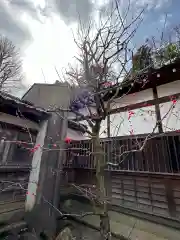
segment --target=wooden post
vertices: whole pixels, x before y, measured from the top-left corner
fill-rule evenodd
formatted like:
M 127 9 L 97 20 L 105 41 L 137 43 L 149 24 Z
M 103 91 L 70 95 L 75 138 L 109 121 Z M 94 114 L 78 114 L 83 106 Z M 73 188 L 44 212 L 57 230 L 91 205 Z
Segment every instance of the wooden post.
M 163 133 L 163 128 L 161 118 L 161 116 L 159 104 L 157 101 L 158 101 L 158 97 L 157 88 L 155 87 L 153 87 L 153 94 L 155 101 L 156 99 L 155 107 L 156 117 L 156 121 L 158 121 L 158 129 L 159 133 Z
M 60 189 L 61 179 L 62 173 L 61 175 L 63 168 L 63 163 L 66 156 L 66 152 L 64 151 L 59 151 L 59 153 L 57 161 L 57 166 L 58 174 L 56 174 L 56 178 L 54 190 L 54 196 L 53 205 L 58 208 L 59 207 L 60 197 Z M 61 115 L 63 119 L 61 126 L 61 138 L 60 136 L 61 144 L 62 148 L 65 148 L 65 144 L 64 139 L 66 138 L 67 132 L 67 125 L 68 127 L 67 118 L 67 112 L 62 112 Z
M 29 214 L 26 214 L 26 219 L 30 227 L 30 228 L 34 228 L 38 236 L 43 232 L 50 238 L 54 236 L 56 231 L 56 219 L 60 214 L 57 209 L 58 209 L 59 200 L 60 192 L 59 186 L 60 182 L 60 176 L 55 175 L 53 170 L 61 169 L 62 158 L 65 146 L 64 138 L 65 138 L 67 126 L 67 118 L 61 114 L 52 113 L 51 119 L 49 117 L 48 123 L 39 133 L 37 139 L 37 144 L 41 144 L 44 138 L 44 149 L 43 151 L 39 149 L 39 155 L 36 151 L 33 158 L 34 162 L 33 165 L 36 173 L 37 172 L 36 180 L 38 183 L 38 189 L 36 183 L 31 183 L 35 177 L 31 177 L 32 173 L 30 176 L 30 181 L 28 191 L 26 206 L 26 211 L 30 211 Z M 33 192 L 35 196 L 31 196 Z M 32 190 L 32 185 L 34 187 Z M 47 129 L 47 131 L 44 130 Z
M 110 128 L 110 115 L 108 115 L 107 118 L 107 137 L 110 138 L 111 137 Z
M 40 147 L 34 152 L 32 162 L 32 169 L 30 173 L 28 188 L 25 206 L 25 210 L 27 211 L 31 211 L 33 208 L 35 204 L 37 191 L 37 185 L 39 181 L 39 177 L 41 168 L 42 154 L 43 150 L 42 148 L 44 145 L 44 141 L 46 134 L 47 129 L 48 121 L 44 121 L 46 122 L 43 122 L 39 132 L 36 139 L 36 147 L 39 143 L 41 147 Z
M 108 114 L 107 117 L 107 137 L 110 138 L 111 137 L 111 133 L 110 124 L 111 123 L 110 120 L 110 114 Z M 110 110 L 110 104 L 108 104 L 107 108 Z

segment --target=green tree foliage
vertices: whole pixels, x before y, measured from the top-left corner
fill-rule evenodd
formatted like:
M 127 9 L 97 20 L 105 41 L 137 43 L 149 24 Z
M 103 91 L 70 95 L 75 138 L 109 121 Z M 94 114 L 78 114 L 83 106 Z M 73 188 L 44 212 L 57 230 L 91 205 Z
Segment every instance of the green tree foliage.
M 169 43 L 166 47 L 156 54 L 156 61 L 161 63 L 162 64 L 167 61 L 175 60 L 176 59 L 180 57 L 180 49 L 177 43 Z
M 132 63 L 133 65 L 133 73 L 134 73 L 143 69 L 149 66 L 149 67 L 152 66 L 152 52 L 150 47 L 146 45 L 142 45 L 137 51 L 136 53 L 133 57 Z
M 143 45 L 138 49 L 136 53 L 133 57 L 132 64 L 133 64 L 132 71 L 133 73 L 137 73 L 139 71 L 148 67 L 161 67 L 161 66 L 169 61 L 173 61 L 179 58 L 180 58 L 180 45 L 177 43 L 169 43 L 164 47 L 159 49 L 158 51 L 152 52 L 152 49 L 148 46 L 147 45 Z

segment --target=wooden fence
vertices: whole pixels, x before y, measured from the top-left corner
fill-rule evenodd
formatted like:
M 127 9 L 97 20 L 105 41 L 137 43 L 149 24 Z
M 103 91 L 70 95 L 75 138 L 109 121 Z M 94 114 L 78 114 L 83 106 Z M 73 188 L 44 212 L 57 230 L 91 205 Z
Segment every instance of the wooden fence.
M 24 207 L 26 196 L 27 189 L 31 167 L 32 155 L 27 147 L 31 146 L 25 143 L 30 141 L 29 133 L 24 130 L 20 129 L 8 124 L 1 123 L 0 134 L 0 224 L 6 222 L 10 221 L 11 217 L 15 214 L 20 216 L 16 218 L 16 220 L 20 219 L 24 213 Z M 36 134 L 31 134 L 32 141 L 36 140 Z
M 171 173 L 180 173 L 180 134 L 173 135 L 167 134 L 160 137 L 155 135 L 147 138 L 150 139 L 146 142 L 145 146 L 142 151 L 138 151 L 146 140 L 147 135 L 135 136 L 131 137 L 129 136 L 120 138 L 120 137 L 108 139 L 102 139 L 101 143 L 104 153 L 104 158 L 106 158 L 106 162 L 111 162 L 112 164 L 107 166 L 107 170 L 123 171 L 136 171 L 146 172 Z M 64 167 L 84 168 L 89 169 L 95 169 L 95 164 L 93 158 L 92 142 L 85 140 L 87 141 L 79 141 L 73 142 L 67 153 L 67 160 L 65 164 L 64 162 Z M 118 166 L 113 166 L 113 164 L 119 164 Z
M 179 134 L 173 135 L 168 133 L 166 136 L 158 137 L 154 137 L 147 141 L 146 147 L 140 152 L 128 153 L 123 156 L 119 157 L 124 151 L 128 151 L 132 149 L 137 149 L 137 145 L 141 146 L 143 143 L 146 136 L 138 136 L 131 138 L 127 137 L 102 140 L 102 145 L 104 149 L 107 160 L 113 163 L 121 162 L 118 167 L 108 166 L 107 170 L 108 198 L 111 205 L 122 208 L 140 212 L 147 214 L 164 218 L 174 221 L 180 221 L 180 167 L 180 138 Z M 85 187 L 87 191 L 94 191 L 93 186 L 95 183 L 95 167 L 92 155 L 88 155 L 91 150 L 91 143 L 87 141 L 82 142 L 74 142 L 72 147 L 73 155 L 71 151 L 67 155 L 67 160 L 63 167 L 69 174 L 69 181 L 73 182 L 75 185 Z

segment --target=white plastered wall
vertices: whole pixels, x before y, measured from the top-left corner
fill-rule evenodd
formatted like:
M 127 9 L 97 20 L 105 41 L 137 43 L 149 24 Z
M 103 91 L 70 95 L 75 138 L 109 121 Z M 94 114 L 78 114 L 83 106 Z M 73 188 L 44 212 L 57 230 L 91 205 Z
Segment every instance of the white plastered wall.
M 160 110 L 162 121 L 163 127 L 163 131 L 166 132 L 180 130 L 180 102 L 178 99 L 177 102 L 174 104 L 171 101 L 166 103 L 160 104 Z M 172 105 L 174 105 L 174 106 L 172 109 Z
M 180 93 L 180 80 L 176 81 L 166 84 L 159 86 L 157 88 L 158 97 L 170 96 L 174 94 Z
M 111 136 L 118 136 L 131 135 L 133 128 L 133 134 L 138 134 L 151 133 L 156 124 L 155 105 L 151 106 L 145 107 L 133 110 L 134 114 L 130 119 L 131 123 L 128 119 L 128 112 L 123 112 L 114 114 L 110 116 L 111 125 L 110 128 L 110 132 Z M 148 89 L 134 94 L 130 94 L 115 100 L 111 105 L 111 109 L 114 109 L 138 103 L 144 102 L 149 100 L 153 100 L 153 93 L 152 89 Z M 163 131 L 172 131 L 180 129 L 180 118 L 179 114 L 180 110 L 180 101 L 177 101 L 174 108 L 170 111 L 166 118 L 162 121 L 163 125 Z M 174 82 L 162 85 L 157 87 L 157 92 L 159 98 L 166 96 L 172 96 L 180 92 L 180 80 Z M 160 104 L 160 109 L 161 117 L 162 119 L 169 109 L 172 104 L 171 100 L 169 98 L 169 102 Z M 101 138 L 107 137 L 107 119 L 102 122 L 100 134 Z M 88 110 L 84 109 L 80 112 L 86 115 Z M 84 120 L 82 123 L 87 124 Z M 156 128 L 155 133 L 158 129 Z
M 169 96 L 169 102 L 164 103 L 160 104 L 160 110 L 162 121 L 163 127 L 163 131 L 167 132 L 172 131 L 179 130 L 180 128 L 180 100 L 176 100 L 178 101 L 175 103 L 173 108 L 172 109 L 173 102 L 172 104 L 171 97 L 175 94 L 180 93 L 180 80 L 177 81 L 162 85 L 158 87 L 157 86 L 158 97 L 162 97 Z
M 153 93 L 152 89 L 146 89 L 148 90 L 143 90 L 143 91 L 127 95 L 124 96 L 120 98 L 115 99 L 111 104 L 111 109 L 114 109 L 127 106 L 130 105 L 143 102 L 145 101 L 152 100 L 153 98 Z
M 129 119 L 129 113 L 127 112 L 123 112 L 114 114 L 110 116 L 110 120 L 111 122 L 110 127 L 110 131 L 111 137 L 120 136 L 142 134 L 147 133 L 151 133 L 153 130 L 156 124 L 155 107 L 153 106 L 148 106 L 150 107 L 146 107 L 138 109 L 132 110 L 133 114 Z M 155 132 L 157 132 L 157 128 L 156 127 Z
M 149 106 L 147 107 L 143 107 L 138 109 L 132 110 L 133 114 L 130 118 L 131 119 L 128 119 L 129 115 L 129 112 L 122 112 L 114 114 L 110 116 L 110 131 L 111 137 L 117 136 L 121 136 L 135 134 L 139 134 L 148 133 L 152 132 L 154 127 L 156 123 L 155 108 L 155 106 Z M 144 102 L 149 100 L 153 100 L 153 93 L 152 89 L 148 89 L 132 94 L 130 94 L 115 100 L 111 105 L 111 109 L 115 109 L 138 103 Z

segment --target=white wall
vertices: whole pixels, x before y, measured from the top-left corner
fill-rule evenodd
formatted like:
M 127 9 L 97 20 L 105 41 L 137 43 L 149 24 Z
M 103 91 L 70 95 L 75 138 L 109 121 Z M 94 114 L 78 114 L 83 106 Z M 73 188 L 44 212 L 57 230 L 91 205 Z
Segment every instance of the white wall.
M 161 98 L 159 97 L 169 96 L 175 94 L 180 93 L 180 80 L 176 81 L 166 84 L 159 86 L 157 88 L 158 97 Z
M 160 109 L 162 121 L 163 127 L 163 131 L 167 132 L 172 131 L 179 130 L 180 128 L 180 101 L 178 100 L 174 106 L 174 108 L 172 108 L 172 103 L 171 101 L 166 103 L 160 104 Z
M 131 122 L 131 124 L 129 120 L 128 122 L 128 112 L 124 112 L 111 115 L 110 118 L 111 124 L 110 128 L 110 132 L 111 136 L 120 136 L 129 135 L 131 134 L 131 130 L 133 130 L 134 134 L 140 134 L 153 132 L 152 131 L 156 123 L 155 111 L 155 107 L 153 106 L 148 106 L 150 107 L 146 107 L 139 109 L 134 110 L 132 111 L 136 114 L 130 118 Z M 147 100 L 152 100 L 153 98 L 153 94 L 152 89 L 148 89 L 137 93 L 128 95 L 116 100 L 111 104 L 111 108 L 113 109 L 133 104 L 143 102 Z M 100 137 L 103 138 L 107 137 L 107 118 L 106 120 L 102 122 L 101 127 L 100 133 Z M 82 109 L 81 112 L 83 115 L 87 115 L 87 109 Z M 76 116 L 72 113 L 70 113 L 69 116 L 71 119 Z M 87 125 L 87 121 L 82 121 L 80 122 L 86 125 Z M 132 123 L 132 127 L 130 126 Z
M 107 119 L 105 120 L 103 120 L 101 124 L 100 133 L 100 138 L 106 138 L 107 136 Z M 91 131 L 91 129 L 87 123 L 87 121 L 80 121 L 80 123 L 85 125 L 88 126 L 88 130 Z
M 81 132 L 73 130 L 68 128 L 67 131 L 67 137 L 71 138 L 73 140 L 78 140 L 76 141 L 88 139 L 89 138 L 88 134 L 82 134 Z M 100 137 L 102 138 L 106 138 L 107 136 L 107 121 L 105 120 L 106 121 L 102 121 L 102 123 L 100 131 Z M 80 121 L 81 124 L 86 124 L 84 125 L 88 126 L 89 131 L 91 131 L 91 130 L 86 121 Z
M 84 140 L 88 138 L 87 136 L 78 131 L 73 130 L 68 128 L 67 131 L 67 137 L 73 140 L 79 141 L 80 140 Z
M 80 109 L 79 112 L 81 114 L 84 116 L 90 116 L 90 114 L 88 108 L 82 108 L 84 109 Z M 68 119 L 75 119 L 76 118 L 76 114 L 72 112 L 69 112 L 68 115 Z M 96 109 L 91 107 L 90 110 L 92 114 L 95 114 L 96 113 Z
M 130 135 L 133 129 L 133 134 L 138 134 L 151 133 L 156 123 L 155 106 L 151 106 L 145 107 L 139 109 L 133 110 L 134 114 L 130 119 L 131 123 L 128 119 L 128 112 L 117 113 L 110 116 L 111 123 L 110 132 L 111 136 L 119 136 Z M 153 100 L 153 93 L 152 89 L 148 89 L 134 94 L 130 94 L 118 99 L 115 99 L 111 105 L 111 108 L 114 109 L 121 107 L 127 106 L 132 104 L 139 103 L 150 100 Z M 175 106 L 175 107 L 162 122 L 164 131 L 172 131 L 180 129 L 180 118 L 179 114 L 180 110 L 180 102 L 178 101 Z M 158 97 L 171 96 L 175 94 L 180 92 L 180 80 L 174 82 L 163 85 L 157 87 Z M 172 104 L 171 100 L 169 103 L 160 104 L 161 119 L 166 114 Z M 101 138 L 107 137 L 107 120 L 104 120 L 101 126 Z M 80 113 L 87 115 L 87 110 L 83 109 Z M 87 124 L 85 121 L 81 123 Z M 156 132 L 158 131 L 157 127 L 155 131 Z M 103 132 L 106 131 L 106 133 Z
M 111 102 L 111 109 L 114 109 L 127 106 L 133 104 L 143 102 L 148 100 L 152 100 L 153 98 L 153 93 L 152 89 L 146 89 L 148 90 L 143 90 L 143 91 L 132 94 L 127 95 L 120 98 L 114 100 L 112 104 Z
M 128 120 L 128 112 L 119 113 L 111 115 L 110 120 L 111 118 L 111 136 L 119 136 L 130 135 L 131 130 L 133 130 L 133 133 L 136 134 L 151 133 L 156 123 L 155 106 L 150 106 L 134 110 L 133 111 L 135 114 L 130 118 L 131 124 Z M 116 108 L 127 106 L 132 104 L 144 102 L 144 101 L 153 99 L 153 93 L 152 89 L 148 89 L 134 94 L 127 95 L 119 99 L 117 99 L 111 104 L 111 108 L 115 109 Z M 177 101 L 174 108 L 170 111 L 166 118 L 162 122 L 164 131 L 174 131 L 180 129 L 180 101 Z M 180 93 L 180 80 L 174 82 L 162 85 L 157 87 L 158 97 L 171 96 L 175 94 Z M 169 100 L 171 102 L 160 104 L 160 108 L 161 118 L 168 112 L 173 103 Z M 155 132 L 158 131 L 157 127 Z
M 107 136 L 107 119 L 106 119 L 102 121 L 101 125 L 100 134 L 100 138 L 106 138 Z
M 69 137 L 72 136 L 72 139 L 77 140 L 81 140 L 89 138 L 87 134 L 83 135 L 79 132 L 79 133 L 76 131 L 74 131 L 70 129 L 68 129 L 68 134 L 67 134 Z M 100 132 L 100 137 L 102 138 L 106 138 L 107 136 L 107 120 L 103 121 L 102 122 Z M 87 109 L 81 109 L 80 113 L 84 115 L 84 116 L 88 116 L 89 114 Z M 75 114 L 70 112 L 69 114 L 68 112 L 68 119 L 72 119 L 76 118 L 76 115 Z M 78 122 L 87 126 L 89 131 L 91 131 L 91 129 L 88 124 L 86 120 L 85 120 Z M 91 108 L 92 113 L 95 113 L 95 109 Z
M 76 118 L 76 115 L 74 113 L 70 112 L 68 112 L 68 119 L 70 119 L 71 120 Z
M 110 132 L 111 136 L 121 136 L 134 134 L 138 134 L 151 133 L 156 123 L 155 108 L 154 106 L 151 106 L 138 109 L 136 109 L 131 111 L 135 114 L 131 116 L 129 120 L 128 119 L 129 114 L 126 112 L 117 113 L 110 116 L 111 123 Z M 156 131 L 154 132 L 157 132 L 157 128 Z
M 155 108 L 154 106 L 150 106 L 148 107 L 144 107 L 139 109 L 133 110 L 134 115 L 130 118 L 130 122 L 128 119 L 129 112 L 123 112 L 114 114 L 110 116 L 111 125 L 110 128 L 110 133 L 112 137 L 115 136 L 121 136 L 135 134 L 151 133 L 156 123 Z M 114 109 L 134 104 L 139 103 L 150 100 L 153 100 L 153 93 L 152 89 L 147 89 L 136 93 L 127 95 L 115 100 L 111 104 L 111 109 Z
M 171 99 L 169 97 L 169 102 L 164 103 L 160 104 L 160 110 L 163 127 L 163 131 L 167 132 L 172 131 L 179 130 L 180 128 L 180 102 L 178 99 L 172 110 L 170 110 L 172 103 Z M 170 96 L 171 97 L 175 94 L 180 93 L 180 80 L 174 82 L 162 85 L 157 87 L 158 97 Z M 164 119 L 162 118 L 165 116 L 166 116 Z M 167 113 L 168 111 L 168 115 Z

